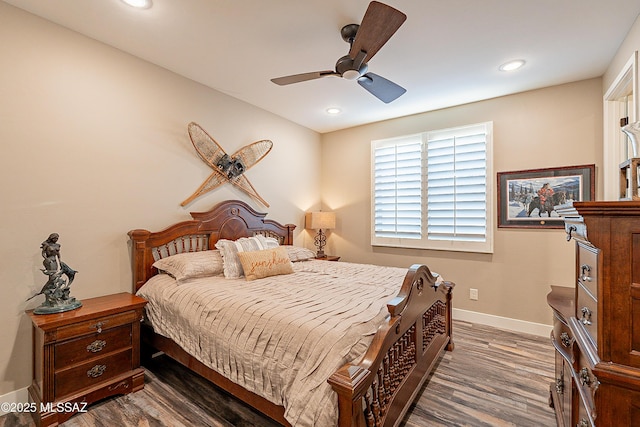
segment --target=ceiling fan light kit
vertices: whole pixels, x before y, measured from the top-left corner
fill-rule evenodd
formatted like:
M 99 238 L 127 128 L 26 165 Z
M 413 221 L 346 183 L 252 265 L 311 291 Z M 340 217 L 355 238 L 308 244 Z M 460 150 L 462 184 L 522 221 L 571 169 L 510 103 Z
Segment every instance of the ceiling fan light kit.
M 341 29 L 341 38 L 350 44 L 349 54 L 342 57 L 336 62 L 335 71 L 330 70 L 292 75 L 271 79 L 273 83 L 280 85 L 287 85 L 329 76 L 338 76 L 348 80 L 357 80 L 358 84 L 377 98 L 386 103 L 392 102 L 407 91 L 391 81 L 372 73 L 368 73 L 368 63 L 378 51 L 391 37 L 406 20 L 405 14 L 389 6 L 373 0 L 369 5 L 360 25 L 356 24 L 348 24 Z
M 358 79 L 361 75 L 361 73 L 357 70 L 346 70 L 343 74 L 342 72 L 342 77 L 346 79 L 347 80 L 354 80 Z

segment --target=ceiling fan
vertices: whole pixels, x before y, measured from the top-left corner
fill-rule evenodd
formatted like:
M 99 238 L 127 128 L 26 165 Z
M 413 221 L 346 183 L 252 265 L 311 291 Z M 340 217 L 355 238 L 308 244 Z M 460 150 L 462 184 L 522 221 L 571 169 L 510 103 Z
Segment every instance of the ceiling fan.
M 358 84 L 383 102 L 390 103 L 406 92 L 404 88 L 376 74 L 368 72 L 368 63 L 379 50 L 391 37 L 406 20 L 406 15 L 392 7 L 373 0 L 369 5 L 360 25 L 356 24 L 348 24 L 341 29 L 341 36 L 351 46 L 348 54 L 338 59 L 334 70 L 321 71 L 292 75 L 271 79 L 273 83 L 280 85 L 286 85 L 329 76 L 337 76 L 350 80 L 357 80 Z

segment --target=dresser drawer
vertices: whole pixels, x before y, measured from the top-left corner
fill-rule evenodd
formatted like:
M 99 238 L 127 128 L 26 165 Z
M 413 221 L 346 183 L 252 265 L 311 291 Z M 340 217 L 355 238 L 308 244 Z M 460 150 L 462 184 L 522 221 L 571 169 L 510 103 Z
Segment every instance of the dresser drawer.
M 595 248 L 578 243 L 577 264 L 578 269 L 577 274 L 578 280 L 592 296 L 595 299 L 597 299 L 598 291 L 598 258 L 599 250 Z
M 573 381 L 572 377 L 573 367 L 557 350 L 555 353 L 555 376 L 552 392 L 555 392 L 555 396 L 552 396 L 554 408 L 558 414 L 560 414 L 559 418 L 565 422 L 563 424 L 557 423 L 561 426 L 570 426 L 572 417 L 572 400 L 573 392 L 572 385 Z
M 90 320 L 58 328 L 56 337 L 58 341 L 70 338 L 73 338 L 89 334 L 100 333 L 105 330 L 134 322 L 137 316 L 135 311 L 129 311 L 109 316 L 100 317 Z
M 597 302 L 585 288 L 580 281 L 578 282 L 576 292 L 577 292 L 576 315 L 577 320 L 582 324 L 591 338 L 594 345 L 597 346 L 597 321 L 598 317 L 597 308 Z
M 60 343 L 55 345 L 55 369 L 58 370 L 89 359 L 121 349 L 129 348 L 131 345 L 131 324 L 127 324 L 116 328 L 109 329 L 101 333 L 96 333 Z
M 595 413 L 595 393 L 598 388 L 599 384 L 597 377 L 593 373 L 590 365 L 582 353 L 579 353 L 578 357 L 578 361 L 576 369 L 576 384 L 579 389 L 579 394 L 584 404 L 586 410 L 590 411 L 591 414 Z
M 132 352 L 130 348 L 116 353 L 113 353 L 108 356 L 90 361 L 71 368 L 56 371 L 55 376 L 55 397 L 59 398 L 73 392 L 84 389 L 132 369 Z
M 569 364 L 572 364 L 574 359 L 573 354 L 573 347 L 575 340 L 569 326 L 557 319 L 554 319 L 552 338 L 554 347 L 559 351 Z
M 584 405 L 584 403 L 580 399 L 578 409 L 578 414 L 576 427 L 593 427 L 594 425 L 591 421 L 587 414 L 587 411 Z

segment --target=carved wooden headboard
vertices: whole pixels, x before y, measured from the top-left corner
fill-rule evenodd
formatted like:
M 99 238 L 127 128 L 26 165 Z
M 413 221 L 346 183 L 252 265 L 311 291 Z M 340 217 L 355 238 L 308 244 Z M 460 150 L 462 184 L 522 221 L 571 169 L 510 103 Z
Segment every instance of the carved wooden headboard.
M 206 212 L 191 212 L 192 219 L 178 223 L 158 232 L 152 232 L 142 229 L 136 229 L 128 232 L 132 245 L 133 290 L 134 294 L 150 278 L 158 272 L 152 265 L 157 260 L 174 254 L 215 249 L 215 243 L 220 239 L 236 240 L 241 237 L 248 237 L 259 235 L 277 238 L 282 245 L 293 245 L 293 230 L 297 227 L 292 224 L 283 225 L 270 219 L 264 219 L 267 213 L 259 213 L 242 201 L 230 200 L 218 204 Z

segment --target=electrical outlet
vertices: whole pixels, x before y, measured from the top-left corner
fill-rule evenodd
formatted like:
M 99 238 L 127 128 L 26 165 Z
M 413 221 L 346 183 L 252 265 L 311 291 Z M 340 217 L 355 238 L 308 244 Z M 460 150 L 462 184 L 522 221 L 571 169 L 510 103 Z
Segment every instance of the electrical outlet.
M 469 292 L 469 298 L 472 300 L 478 300 L 478 289 L 471 288 Z

